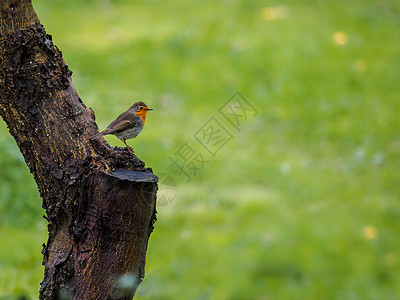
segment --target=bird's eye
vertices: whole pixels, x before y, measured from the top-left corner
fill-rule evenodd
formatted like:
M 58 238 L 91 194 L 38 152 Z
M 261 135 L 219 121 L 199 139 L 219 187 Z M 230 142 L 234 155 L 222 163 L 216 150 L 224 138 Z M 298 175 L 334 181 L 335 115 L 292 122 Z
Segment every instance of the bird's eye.
M 140 105 L 139 110 L 142 110 L 144 108 L 141 106 Z

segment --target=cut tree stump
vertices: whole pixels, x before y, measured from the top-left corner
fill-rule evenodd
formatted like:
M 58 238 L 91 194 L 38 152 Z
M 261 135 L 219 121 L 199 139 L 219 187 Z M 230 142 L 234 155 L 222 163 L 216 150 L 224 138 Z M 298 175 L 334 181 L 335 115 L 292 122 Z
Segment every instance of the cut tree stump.
M 0 0 L 0 112 L 17 144 L 38 186 L 48 222 L 49 238 L 42 251 L 45 269 L 44 278 L 40 288 L 40 299 L 132 299 L 138 285 L 143 278 L 147 245 L 155 221 L 156 207 L 157 178 L 143 162 L 124 148 L 113 148 L 102 138 L 92 141 L 88 138 L 98 132 L 93 111 L 83 104 L 71 82 L 71 72 L 62 58 L 62 54 L 53 43 L 51 36 L 47 35 L 34 10 L 30 0 Z

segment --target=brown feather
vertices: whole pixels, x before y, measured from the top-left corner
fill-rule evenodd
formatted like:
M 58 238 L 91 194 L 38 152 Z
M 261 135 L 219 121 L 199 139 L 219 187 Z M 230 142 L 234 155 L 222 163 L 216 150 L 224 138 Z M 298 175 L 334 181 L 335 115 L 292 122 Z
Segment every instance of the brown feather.
M 110 124 L 107 128 L 108 130 L 106 134 L 113 134 L 113 133 L 121 131 L 128 128 L 136 126 L 140 121 L 140 117 L 128 110 L 120 115 L 113 121 Z

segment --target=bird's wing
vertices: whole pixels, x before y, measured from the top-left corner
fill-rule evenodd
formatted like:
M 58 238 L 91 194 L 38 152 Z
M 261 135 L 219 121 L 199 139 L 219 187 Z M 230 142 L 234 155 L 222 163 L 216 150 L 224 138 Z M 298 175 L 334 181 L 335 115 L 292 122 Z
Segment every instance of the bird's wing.
M 141 122 L 141 118 L 139 116 L 135 115 L 127 115 L 121 114 L 120 116 L 109 125 L 106 131 L 106 134 L 113 134 L 119 132 L 128 128 L 131 128 L 136 126 Z

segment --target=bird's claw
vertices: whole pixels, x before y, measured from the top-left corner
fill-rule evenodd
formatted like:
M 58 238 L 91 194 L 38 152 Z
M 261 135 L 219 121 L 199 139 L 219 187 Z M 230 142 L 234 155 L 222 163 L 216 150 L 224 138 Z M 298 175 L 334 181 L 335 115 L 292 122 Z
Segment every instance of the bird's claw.
M 132 154 L 135 155 L 135 153 L 132 147 L 128 146 L 127 147 L 128 151 Z

